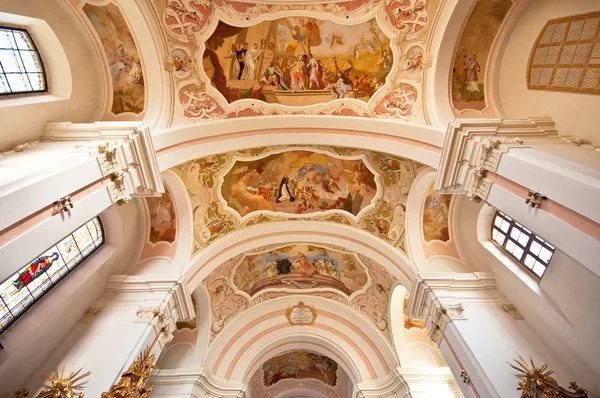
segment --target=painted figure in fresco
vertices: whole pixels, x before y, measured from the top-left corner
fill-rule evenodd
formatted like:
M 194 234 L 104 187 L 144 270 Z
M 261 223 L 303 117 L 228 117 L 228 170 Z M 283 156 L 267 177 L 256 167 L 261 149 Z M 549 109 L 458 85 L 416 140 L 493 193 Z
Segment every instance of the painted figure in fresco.
M 309 85 L 309 89 L 320 89 L 324 87 L 322 79 L 322 69 L 321 65 L 312 53 L 308 65 L 310 72 Z
M 127 74 L 132 67 L 134 61 L 132 57 L 128 54 L 123 43 L 121 41 L 113 52 L 109 57 L 109 63 L 112 75 L 114 80 L 117 81 L 121 80 L 122 77 Z
M 292 194 L 290 190 L 289 183 L 289 179 L 288 177 L 284 175 L 279 186 L 276 202 L 277 203 L 279 203 L 287 201 L 294 202 L 295 198 Z
M 382 54 L 380 58 L 377 63 L 378 71 L 381 73 L 387 73 L 391 70 L 393 61 L 392 57 L 388 52 L 388 50 L 383 50 Z
M 238 66 L 238 70 L 237 79 L 241 81 L 245 68 L 245 59 L 246 53 L 248 49 L 248 43 L 243 43 L 245 44 L 238 43 L 235 52 Z
M 278 71 L 273 62 L 270 62 L 268 66 L 263 75 L 263 79 L 260 79 L 269 85 L 273 86 L 278 87 L 284 90 L 288 90 L 288 86 L 287 86 L 281 73 Z
M 291 85 L 292 91 L 300 90 L 304 90 L 306 86 L 305 85 L 306 73 L 305 75 L 306 68 L 307 70 L 306 64 L 302 55 L 300 55 L 297 60 L 294 64 L 293 69 L 292 81 Z
M 466 90 L 475 92 L 480 91 L 478 82 L 479 78 L 477 73 L 481 71 L 481 67 L 477 61 L 476 55 L 473 55 L 469 60 L 466 66 L 466 70 L 465 74 L 464 85 Z
M 58 252 L 54 252 L 50 255 L 42 256 L 32 262 L 25 270 L 20 272 L 18 277 L 13 283 L 18 292 L 19 291 L 36 279 L 41 275 L 46 272 L 47 269 L 51 267 L 54 261 L 58 260 L 59 256 Z
M 264 50 L 261 48 L 260 50 L 258 43 L 254 42 L 252 48 L 246 50 L 244 60 L 244 70 L 241 76 L 243 80 L 256 80 L 255 72 L 256 68 L 256 63 L 262 54 Z M 264 45 L 264 40 L 262 42 Z
M 231 186 L 231 197 L 238 202 L 243 208 L 240 212 L 242 216 L 246 215 L 253 210 L 265 210 L 274 211 L 275 209 L 271 203 L 261 195 L 258 194 L 258 189 L 253 189 L 253 187 L 258 187 L 260 180 L 259 173 L 255 170 L 250 170 L 242 173 L 239 179 L 235 184 Z

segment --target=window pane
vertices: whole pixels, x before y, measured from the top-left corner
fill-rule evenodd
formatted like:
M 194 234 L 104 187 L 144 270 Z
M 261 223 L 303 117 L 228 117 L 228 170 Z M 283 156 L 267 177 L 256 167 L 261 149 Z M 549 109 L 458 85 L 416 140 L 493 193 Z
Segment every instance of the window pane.
M 10 278 L 0 285 L 1 296 L 3 301 L 14 316 L 18 315 L 21 312 L 34 300 L 26 286 L 32 281 L 32 276 L 27 266 L 25 270 L 16 273 Z
M 532 256 L 528 254 L 525 259 L 524 261 L 525 265 L 531 269 L 534 265 L 535 264 L 535 260 Z
M 530 236 L 524 233 L 521 233 L 520 238 L 519 236 L 518 242 L 524 247 L 526 247 L 530 239 Z
M 538 256 L 542 247 L 535 239 L 531 244 L 530 248 L 530 252 L 535 255 Z
M 16 44 L 11 31 L 9 30 L 4 29 L 0 29 L 0 48 L 8 49 L 12 49 L 16 48 Z
M 506 250 L 511 253 L 512 253 L 515 246 L 516 246 L 514 242 L 510 240 L 508 240 L 506 244 Z
M 524 250 L 518 246 L 515 246 L 514 250 L 513 251 L 513 255 L 520 260 L 522 258 Z
M 45 85 L 43 79 L 43 75 L 39 73 L 28 73 L 27 76 L 28 77 L 31 84 L 32 89 L 38 91 L 44 90 L 45 89 Z
M 496 231 L 496 236 L 492 238 L 498 243 L 498 244 L 502 246 L 506 238 L 505 237 L 502 233 L 494 229 L 495 233 Z
M 494 221 L 494 225 L 498 227 L 500 227 L 500 226 L 502 222 L 502 218 L 498 215 L 496 215 Z
M 75 231 L 73 235 L 78 246 L 81 251 L 83 256 L 84 256 L 93 250 L 95 246 L 89 233 L 87 225 L 85 225 Z
M 26 74 L 18 74 L 14 73 L 12 74 L 7 74 L 6 76 L 10 85 L 12 92 L 17 92 L 32 91 L 31 85 L 30 85 L 29 81 L 25 75 Z
M 533 268 L 533 272 L 540 277 L 542 276 L 546 268 L 544 265 L 539 262 L 536 262 L 535 266 Z
M 513 228 L 511 231 L 510 235 L 513 240 L 517 241 L 519 237 L 520 233 L 519 229 Z
M 551 258 L 553 253 L 546 249 L 547 248 L 542 248 L 542 249 L 539 256 L 541 260 L 542 260 L 547 263 L 549 262 Z
M 0 50 L 0 59 L 5 73 L 14 72 L 24 72 L 24 67 L 17 50 Z
M 508 230 L 510 226 L 510 223 L 504 220 L 503 219 L 502 223 L 501 227 L 500 227 L 502 231 L 506 233 Z
M 14 33 L 14 37 L 18 48 L 24 50 L 32 50 L 33 48 L 25 32 L 17 31 L 13 31 Z
M 67 237 L 57 245 L 60 253 L 62 255 L 63 259 L 68 267 L 70 268 L 75 265 L 75 263 L 79 261 L 81 257 L 80 253 L 72 236 L 71 235 Z
M 8 309 L 1 301 L 0 303 L 0 329 L 1 329 L 8 325 L 8 324 L 13 318 Z
M 10 92 L 10 90 L 8 82 L 5 76 L 6 75 L 0 74 L 0 93 L 6 93 Z
M 83 260 L 75 241 L 73 235 L 69 235 L 56 245 L 52 247 L 0 284 L 0 329 L 0 333 L 15 320 L 56 283 Z M 98 236 L 98 244 L 90 244 L 96 248 L 104 243 L 100 221 L 96 218 L 75 232 L 82 243 L 92 242 L 91 237 L 87 231 L 88 224 L 93 226 L 95 232 Z M 65 257 L 68 264 L 65 264 Z
M 20 51 L 20 55 L 24 65 L 26 72 L 41 72 L 41 66 L 36 55 L 34 51 Z

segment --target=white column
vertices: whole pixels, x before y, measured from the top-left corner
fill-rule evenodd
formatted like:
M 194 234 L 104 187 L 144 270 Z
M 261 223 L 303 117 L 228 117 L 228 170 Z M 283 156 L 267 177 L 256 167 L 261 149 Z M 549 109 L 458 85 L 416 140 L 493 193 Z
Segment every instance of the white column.
M 600 207 L 596 205 L 600 194 L 600 152 L 587 142 L 575 139 L 571 136 L 559 136 L 550 118 L 532 118 L 525 120 L 511 120 L 495 119 L 457 120 L 449 126 L 434 187 L 441 193 L 463 194 L 477 201 L 483 200 L 503 211 L 533 231 L 539 234 L 599 276 L 600 266 L 596 260 L 600 254 Z M 546 197 L 533 207 L 528 198 L 535 198 L 536 193 Z
M 121 375 L 137 357 L 140 352 L 147 348 L 161 331 L 166 330 L 160 336 L 154 352 L 157 357 L 172 336 L 177 321 L 190 319 L 195 316 L 187 286 L 183 278 L 154 276 L 150 277 L 117 275 L 109 277 L 104 297 L 94 306 L 89 309 L 72 331 L 38 370 L 39 375 L 32 375 L 29 390 L 36 393 L 41 387 L 38 377 L 43 374 L 49 374 L 54 367 L 70 366 L 74 363 L 91 373 L 84 391 L 86 396 L 98 397 L 120 379 Z
M 407 313 L 409 317 L 425 319 L 426 326 L 430 336 L 439 347 L 466 397 L 496 397 L 500 398 L 521 397 L 521 392 L 517 391 L 519 380 L 507 363 L 513 361 L 517 352 L 526 357 L 533 357 L 537 364 L 548 363 L 560 384 L 566 385 L 577 376 L 568 373 L 569 369 L 561 369 L 559 360 L 548 346 L 539 339 L 530 327 L 510 303 L 497 292 L 494 279 L 490 273 L 430 273 L 417 275 L 413 281 Z
M 126 202 L 135 196 L 157 196 L 165 191 L 155 154 L 149 129 L 141 123 L 125 122 L 98 122 L 84 124 L 62 123 L 51 123 L 47 125 L 40 142 L 28 144 L 0 156 L 0 170 L 8 170 L 0 176 L 0 214 L 0 257 L 4 261 L 0 270 L 1 282 L 37 255 L 113 204 Z M 67 206 L 62 209 L 54 202 L 69 195 L 73 207 Z

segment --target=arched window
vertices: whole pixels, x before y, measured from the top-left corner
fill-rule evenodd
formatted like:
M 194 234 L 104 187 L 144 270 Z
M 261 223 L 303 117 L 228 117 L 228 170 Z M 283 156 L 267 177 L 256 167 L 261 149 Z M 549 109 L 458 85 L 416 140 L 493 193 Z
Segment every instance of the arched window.
M 29 34 L 26 30 L 14 28 L 0 27 L 0 95 L 43 92 L 47 91 L 47 84 L 43 64 L 39 54 L 35 45 Z
M 580 92 L 600 94 L 600 12 L 589 14 L 573 16 L 548 21 L 541 33 L 532 51 L 529 62 L 528 81 L 528 88 L 533 89 Z
M 492 225 L 491 234 L 492 241 L 502 248 L 506 252 L 515 259 L 537 278 L 541 279 L 556 249 L 546 241 L 500 211 L 496 211 Z
M 85 224 L 43 253 L 6 280 L 0 284 L 0 334 L 17 319 L 27 311 L 31 306 L 104 243 L 103 229 L 100 220 L 96 217 Z

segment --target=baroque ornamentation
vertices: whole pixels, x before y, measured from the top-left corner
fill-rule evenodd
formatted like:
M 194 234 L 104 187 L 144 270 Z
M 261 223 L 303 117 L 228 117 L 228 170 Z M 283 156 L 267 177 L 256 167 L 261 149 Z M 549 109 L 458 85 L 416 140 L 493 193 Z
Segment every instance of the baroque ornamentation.
M 410 160 L 375 152 L 358 149 L 344 149 L 343 155 L 339 155 L 341 149 L 337 147 L 311 146 L 259 148 L 255 157 L 245 151 L 214 155 L 190 161 L 172 169 L 186 185 L 193 211 L 194 237 L 195 244 L 192 255 L 228 234 L 243 227 L 278 221 L 304 221 L 309 220 L 339 223 L 363 229 L 405 252 L 405 215 L 407 195 L 416 175 L 424 166 Z M 303 176 L 305 172 L 302 164 L 290 163 L 286 160 L 298 157 L 298 153 L 305 153 L 310 170 L 306 168 L 306 175 L 318 176 L 319 184 L 311 182 L 301 186 L 294 186 L 291 181 L 283 184 L 274 168 L 289 168 L 288 180 L 292 178 L 291 172 Z M 377 194 L 364 209 L 357 200 L 364 196 L 361 192 L 375 192 L 369 185 L 364 183 L 368 169 L 373 173 L 377 186 Z M 338 170 L 336 164 L 345 162 L 349 158 L 356 159 L 361 158 L 366 168 L 346 171 Z M 272 211 L 283 206 L 275 203 L 280 194 L 286 192 L 292 193 L 284 207 L 290 211 Z M 345 186 L 357 185 L 355 195 L 349 200 Z M 233 165 L 240 160 L 248 161 L 248 170 L 239 167 L 233 170 Z M 225 188 L 223 180 L 228 173 L 232 176 L 230 180 Z M 297 181 L 309 181 L 304 176 Z M 229 203 L 236 206 L 241 210 L 230 207 Z M 308 193 L 306 186 L 312 187 Z M 304 188 L 300 193 L 296 188 Z M 355 208 L 361 211 L 349 210 Z M 339 192 L 346 192 L 340 196 Z
M 396 118 L 408 120 L 421 115 L 420 87 L 409 85 L 405 80 L 421 82 L 422 69 L 430 64 L 430 58 L 421 47 L 430 31 L 430 24 L 440 4 L 440 0 L 359 0 L 305 5 L 285 4 L 265 4 L 224 0 L 154 0 L 153 4 L 169 37 L 169 56 L 164 60 L 165 68 L 173 73 L 178 98 L 177 119 L 202 119 L 301 114 Z M 295 84 L 295 71 L 300 69 L 299 59 L 303 54 L 304 86 Z M 282 27 L 262 31 L 267 21 Z M 210 86 L 207 90 L 190 88 L 190 84 Z M 249 30 L 254 41 L 244 45 Z M 344 84 L 339 83 L 337 69 L 343 74 Z M 340 24 L 340 29 L 334 29 L 334 24 Z M 400 67 L 392 70 L 394 63 Z M 353 26 L 349 31 L 345 25 Z
M 547 363 L 537 367 L 531 358 L 527 361 L 524 357 L 517 353 L 517 358 L 514 359 L 515 364 L 508 363 L 510 367 L 520 373 L 515 374 L 520 380 L 517 390 L 521 392 L 521 398 L 583 398 L 588 396 L 587 391 L 576 384 L 576 382 L 571 382 L 569 386 L 570 391 L 558 385 L 557 381 L 551 376 L 554 372 L 548 369 Z
M 487 171 L 495 172 L 498 167 L 502 153 L 506 152 L 508 148 L 523 145 L 524 141 L 519 138 L 507 139 L 503 139 L 488 137 L 481 144 L 479 149 L 480 153 L 477 164 L 473 172 L 474 176 L 471 185 L 466 194 L 472 200 L 478 202 L 486 199 L 493 183 L 484 177 Z
M 211 300 L 211 341 L 230 322 L 250 307 L 284 296 L 303 294 L 321 297 L 338 302 L 358 311 L 390 339 L 388 303 L 390 295 L 398 281 L 381 266 L 369 258 L 349 252 L 345 249 L 333 246 L 299 245 L 288 246 L 270 245 L 265 247 L 258 248 L 230 259 L 217 268 L 203 280 L 203 284 L 207 287 Z M 248 276 L 241 277 L 238 271 L 240 267 L 252 269 L 257 283 L 262 287 L 249 295 L 236 284 L 247 280 Z M 308 286 L 298 287 L 281 283 L 281 276 L 291 281 L 296 279 L 305 280 Z M 342 282 L 334 277 L 327 277 L 327 269 L 331 269 L 331 274 L 335 275 L 340 272 Z M 311 285 L 310 281 L 316 278 L 323 281 L 323 285 Z M 304 264 L 306 272 L 313 270 L 311 277 L 300 272 Z M 280 255 L 281 250 L 295 254 L 288 257 Z M 312 251 L 304 256 L 305 246 L 312 247 Z M 345 252 L 344 257 L 335 254 L 333 250 Z M 271 274 L 278 272 L 275 267 L 281 268 L 282 276 Z M 354 289 L 361 287 L 358 291 L 349 290 L 344 286 L 349 286 Z
M 50 384 L 44 387 L 36 397 L 37 398 L 75 398 L 77 391 L 83 390 L 87 380 L 83 380 L 91 374 L 90 372 L 81 373 L 83 368 L 76 370 L 74 364 L 71 369 L 67 372 L 65 366 L 60 373 L 56 368 L 52 376 L 43 376 L 40 378 Z M 25 398 L 29 396 L 29 391 L 24 388 L 14 393 L 16 398 Z M 76 398 L 84 398 L 84 393 L 80 391 Z

